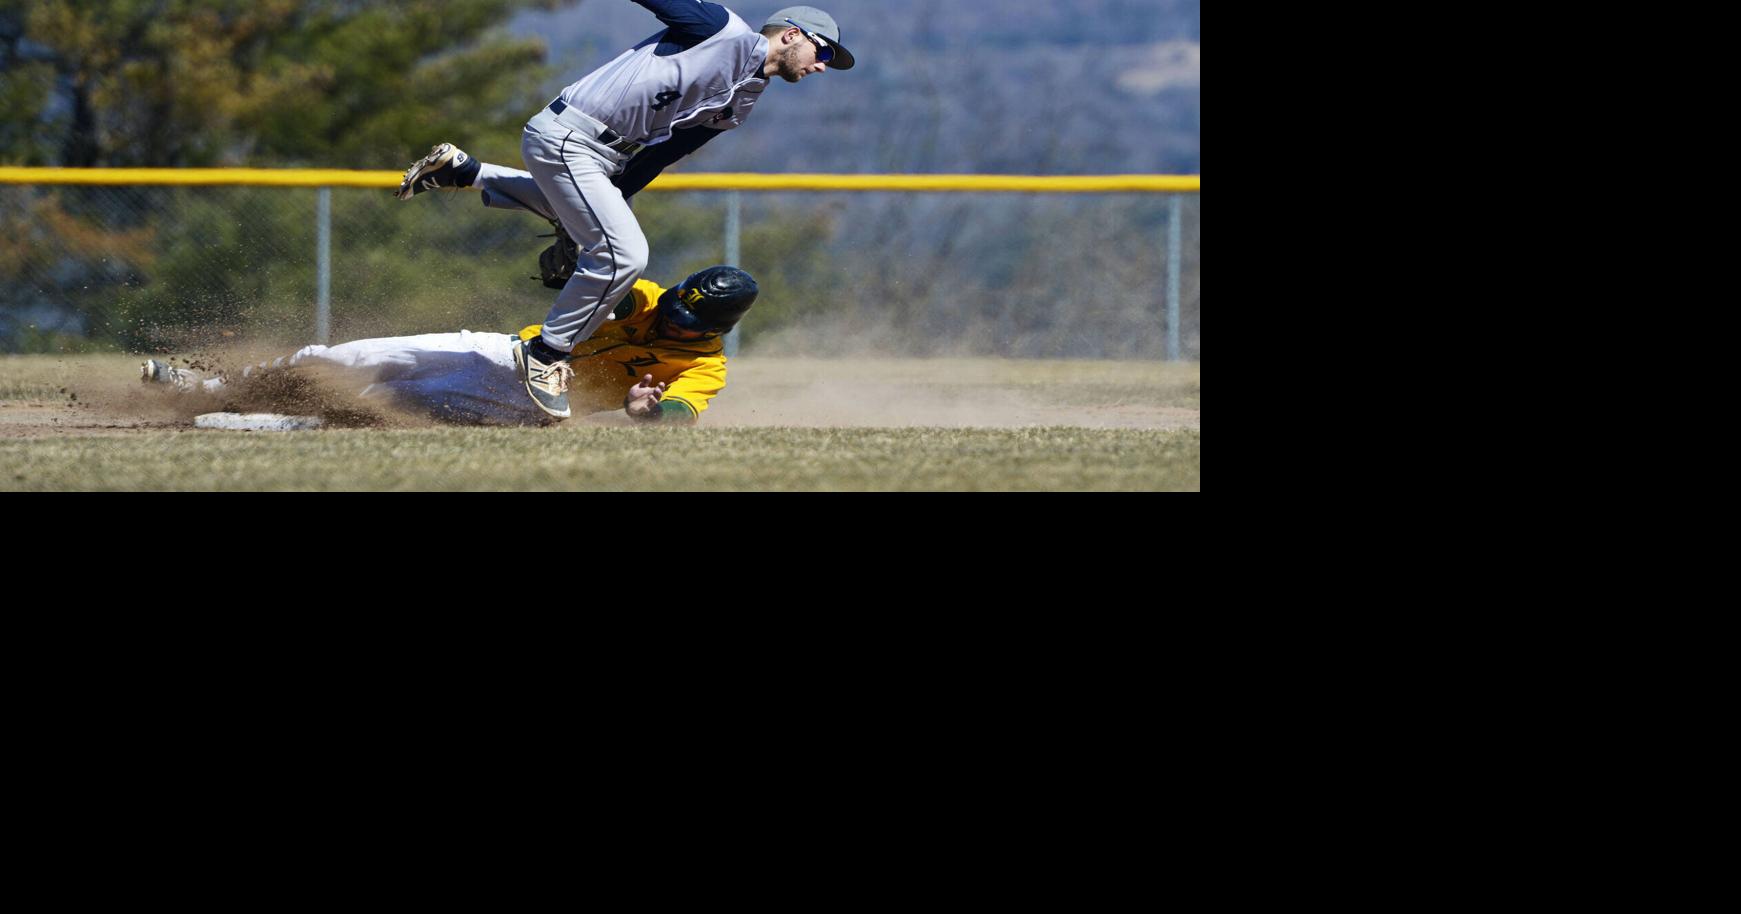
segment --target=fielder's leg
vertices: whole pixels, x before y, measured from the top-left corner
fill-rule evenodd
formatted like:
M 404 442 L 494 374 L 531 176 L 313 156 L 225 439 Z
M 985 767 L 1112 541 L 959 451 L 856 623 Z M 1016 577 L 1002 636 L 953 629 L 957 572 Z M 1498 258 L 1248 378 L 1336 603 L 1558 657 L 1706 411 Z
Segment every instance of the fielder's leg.
M 648 242 L 627 202 L 610 180 L 610 165 L 574 148 L 579 144 L 570 141 L 557 162 L 531 161 L 532 173 L 566 231 L 579 248 L 577 268 L 544 320 L 542 339 L 559 352 L 569 352 L 575 343 L 589 339 L 645 270 L 650 254 Z
M 546 220 L 557 221 L 557 214 L 529 172 L 484 162 L 474 185 L 482 191 L 483 202 L 486 207 L 533 212 Z
M 476 160 L 452 144 L 444 143 L 435 146 L 428 155 L 409 166 L 396 195 L 402 201 L 432 189 L 455 190 L 471 188 L 481 191 L 484 204 L 489 207 L 532 212 L 548 220 L 556 220 L 556 215 L 529 172 Z
M 567 234 L 578 246 L 578 265 L 546 317 L 540 337 L 519 348 L 516 359 L 531 398 L 550 415 L 565 419 L 569 413 L 567 398 L 567 357 L 574 344 L 589 338 L 608 319 L 617 302 L 626 296 L 645 268 L 650 254 L 647 241 L 630 207 L 610 180 L 627 159 L 544 111 L 530 121 L 523 136 L 522 153 L 530 174 Z

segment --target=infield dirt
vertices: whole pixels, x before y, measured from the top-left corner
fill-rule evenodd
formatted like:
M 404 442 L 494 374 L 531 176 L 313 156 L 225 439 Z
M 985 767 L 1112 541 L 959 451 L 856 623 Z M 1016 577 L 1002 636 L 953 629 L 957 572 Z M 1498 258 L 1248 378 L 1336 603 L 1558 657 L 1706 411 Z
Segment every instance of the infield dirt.
M 639 428 L 619 412 L 580 417 L 552 428 L 478 429 L 444 426 L 423 417 L 387 414 L 356 399 L 353 381 L 302 371 L 269 373 L 220 397 L 183 395 L 138 381 L 141 357 L 118 355 L 0 356 L 0 490 L 501 490 L 531 487 L 608 490 L 672 487 L 750 491 L 883 490 L 1200 490 L 1200 364 L 1180 363 L 975 360 L 868 360 L 732 359 L 729 384 L 695 429 Z M 283 433 L 195 430 L 193 416 L 212 411 L 269 412 L 322 416 L 327 430 Z M 283 353 L 233 353 L 231 366 Z M 516 455 L 540 454 L 538 466 Z M 624 477 L 626 463 L 643 469 Z
M 837 360 L 731 359 L 728 386 L 703 417 L 704 427 L 992 427 L 1062 426 L 1091 428 L 1200 429 L 1200 363 L 976 360 Z M 364 406 L 345 379 L 304 370 L 265 373 L 221 397 L 179 395 L 161 386 L 141 384 L 137 373 L 142 357 L 114 355 L 0 357 L 0 438 L 191 429 L 193 415 L 217 410 L 320 415 L 334 427 L 437 427 L 439 423 L 420 417 L 388 414 Z M 627 418 L 615 412 L 575 418 L 567 425 L 631 425 Z M 246 364 L 257 359 L 251 354 L 227 359 L 228 364 Z

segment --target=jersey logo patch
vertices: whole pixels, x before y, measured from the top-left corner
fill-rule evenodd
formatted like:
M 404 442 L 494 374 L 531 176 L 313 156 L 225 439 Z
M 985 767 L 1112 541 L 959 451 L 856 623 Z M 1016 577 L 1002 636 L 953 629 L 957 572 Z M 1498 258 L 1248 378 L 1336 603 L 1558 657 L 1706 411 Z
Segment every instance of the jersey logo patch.
M 661 364 L 658 358 L 649 354 L 643 357 L 630 359 L 618 363 L 624 366 L 628 376 L 637 377 L 644 373 L 641 369 L 649 368 Z
M 680 93 L 673 91 L 666 91 L 657 94 L 654 98 L 655 103 L 651 106 L 653 111 L 659 111 L 673 103 L 681 97 Z

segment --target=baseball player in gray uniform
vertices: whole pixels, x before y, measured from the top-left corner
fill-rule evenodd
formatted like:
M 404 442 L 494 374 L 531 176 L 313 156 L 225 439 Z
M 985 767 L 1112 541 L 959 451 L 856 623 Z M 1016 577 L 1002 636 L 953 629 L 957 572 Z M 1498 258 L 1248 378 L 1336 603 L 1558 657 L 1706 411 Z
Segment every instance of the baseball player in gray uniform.
M 648 243 L 627 201 L 665 168 L 746 119 L 774 75 L 791 82 L 832 69 L 851 69 L 855 57 L 840 44 L 840 29 L 828 12 L 807 6 L 786 7 L 770 16 L 759 32 L 726 7 L 704 0 L 635 0 L 668 26 L 571 85 L 527 123 L 521 142 L 525 171 L 479 162 L 449 143 L 440 144 L 408 169 L 396 196 L 405 201 L 426 190 L 477 187 L 490 207 L 527 210 L 558 222 L 578 247 L 577 264 L 545 319 L 541 335 L 518 346 L 514 360 L 528 394 L 549 416 L 568 418 L 569 352 L 602 326 L 648 264 Z

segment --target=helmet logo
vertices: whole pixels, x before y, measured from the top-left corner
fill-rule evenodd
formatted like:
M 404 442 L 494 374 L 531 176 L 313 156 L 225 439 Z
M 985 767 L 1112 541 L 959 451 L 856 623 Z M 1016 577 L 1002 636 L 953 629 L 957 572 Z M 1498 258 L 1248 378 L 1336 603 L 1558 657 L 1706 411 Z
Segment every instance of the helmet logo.
M 685 303 L 692 306 L 701 302 L 704 297 L 703 293 L 700 288 L 691 288 L 684 291 L 680 299 Z

